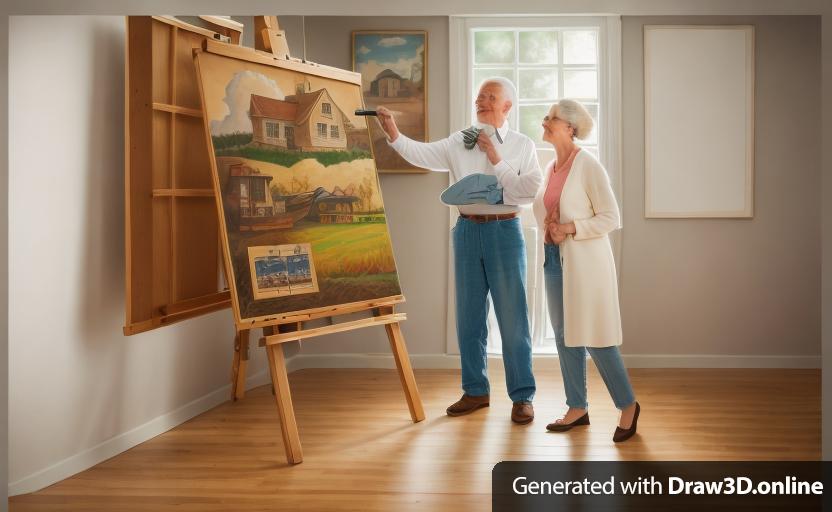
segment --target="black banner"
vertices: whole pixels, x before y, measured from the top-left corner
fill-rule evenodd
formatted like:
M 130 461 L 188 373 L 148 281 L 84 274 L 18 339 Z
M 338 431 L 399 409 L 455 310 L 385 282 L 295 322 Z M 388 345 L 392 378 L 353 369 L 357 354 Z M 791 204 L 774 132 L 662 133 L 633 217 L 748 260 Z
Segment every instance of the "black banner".
M 652 510 L 708 512 L 745 510 L 766 511 L 813 511 L 832 510 L 831 502 L 823 493 L 832 482 L 832 462 L 750 462 L 746 461 L 670 462 L 616 462 L 577 461 L 573 462 L 500 462 L 492 470 L 492 512 L 585 511 L 637 511 Z

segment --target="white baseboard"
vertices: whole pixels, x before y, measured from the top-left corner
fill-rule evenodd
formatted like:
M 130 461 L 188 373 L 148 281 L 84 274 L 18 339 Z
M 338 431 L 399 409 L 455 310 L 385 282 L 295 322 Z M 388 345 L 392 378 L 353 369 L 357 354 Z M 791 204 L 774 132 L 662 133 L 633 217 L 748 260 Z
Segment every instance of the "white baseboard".
M 755 368 L 816 369 L 821 368 L 821 356 L 773 356 L 759 355 L 755 356 L 737 355 L 623 355 L 627 368 Z M 392 354 L 298 354 L 286 360 L 288 372 L 311 368 L 374 368 L 393 369 L 395 365 Z M 440 354 L 410 354 L 411 365 L 417 369 L 460 369 L 460 360 L 458 355 Z M 535 365 L 556 364 L 557 354 L 535 355 Z M 499 359 L 500 355 L 490 355 L 488 359 Z
M 229 400 L 232 387 L 228 384 L 173 411 L 164 414 L 142 425 L 107 440 L 87 450 L 69 457 L 35 473 L 8 484 L 8 495 L 12 496 L 36 491 L 87 469 L 175 427 L 188 420 Z M 248 377 L 246 381 L 246 390 L 270 383 L 268 372 L 264 370 Z
M 758 368 L 781 369 L 820 369 L 822 365 L 822 356 L 758 355 L 622 355 L 627 368 Z

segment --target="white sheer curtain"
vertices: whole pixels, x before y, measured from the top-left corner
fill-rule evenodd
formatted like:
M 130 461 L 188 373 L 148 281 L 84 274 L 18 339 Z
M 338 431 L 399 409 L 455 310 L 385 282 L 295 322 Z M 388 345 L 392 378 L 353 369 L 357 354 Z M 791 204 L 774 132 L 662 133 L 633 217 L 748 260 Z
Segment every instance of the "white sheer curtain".
M 552 147 L 540 139 L 542 118 L 557 99 L 568 97 L 580 100 L 588 107 L 596 122 L 596 130 L 582 146 L 597 155 L 609 173 L 622 210 L 621 158 L 620 139 L 621 51 L 620 16 L 591 17 L 552 16 L 548 17 L 452 17 L 450 24 L 450 72 L 451 130 L 469 126 L 474 119 L 473 102 L 475 91 L 482 79 L 491 76 L 506 76 L 518 86 L 519 100 L 510 120 L 513 129 L 521 131 L 536 141 L 541 169 L 555 157 Z M 535 353 L 554 353 L 555 349 L 546 309 L 542 270 L 542 241 L 529 208 L 520 215 L 527 247 L 527 298 Z M 447 353 L 458 353 L 456 326 L 453 258 L 449 256 L 449 288 L 447 338 Z M 488 351 L 492 353 L 500 353 L 501 341 L 493 307 L 489 321 Z M 621 235 L 618 231 L 612 236 L 617 263 L 620 269 Z M 456 222 L 456 211 L 450 211 L 451 226 Z

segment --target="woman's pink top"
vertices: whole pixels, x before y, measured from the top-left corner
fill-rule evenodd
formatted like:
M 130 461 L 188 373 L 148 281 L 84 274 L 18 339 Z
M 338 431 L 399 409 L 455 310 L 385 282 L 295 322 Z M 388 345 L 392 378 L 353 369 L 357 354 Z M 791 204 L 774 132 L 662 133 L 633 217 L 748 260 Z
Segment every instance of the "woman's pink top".
M 547 167 L 547 173 L 551 173 L 543 199 L 547 212 L 547 216 L 559 206 L 561 195 L 573 162 L 575 157 L 581 149 L 577 146 L 562 165 L 555 165 L 554 159 Z

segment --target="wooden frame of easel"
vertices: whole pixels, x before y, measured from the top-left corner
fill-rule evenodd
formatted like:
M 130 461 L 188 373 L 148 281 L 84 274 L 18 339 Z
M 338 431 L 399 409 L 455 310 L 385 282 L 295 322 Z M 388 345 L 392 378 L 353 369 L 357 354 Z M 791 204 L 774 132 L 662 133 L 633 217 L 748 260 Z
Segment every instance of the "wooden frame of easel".
M 258 343 L 266 348 L 287 460 L 292 465 L 303 461 L 302 449 L 293 408 L 282 343 L 375 326 L 385 327 L 412 420 L 417 423 L 425 418 L 424 411 L 410 363 L 400 324 L 407 317 L 402 313 L 395 313 L 395 305 L 405 300 L 401 295 L 374 300 L 306 310 L 242 320 L 236 295 L 231 293 L 235 321 L 234 356 L 232 364 L 232 400 L 243 398 L 251 329 L 262 328 L 264 332 Z M 256 50 L 213 41 L 205 40 L 201 51 L 241 60 L 290 70 L 303 72 L 360 85 L 361 79 L 359 74 L 343 70 L 301 61 L 290 57 L 284 34 L 279 30 L 275 16 L 256 18 Z M 310 329 L 303 328 L 303 321 L 333 317 L 366 311 L 372 313 L 372 317 L 337 323 Z M 216 171 L 212 173 L 223 247 L 228 248 L 227 233 L 223 214 L 221 189 Z M 224 254 L 226 280 L 232 288 L 235 284 L 231 259 Z M 215 171 L 217 166 L 212 147 L 210 132 L 206 122 L 205 133 L 210 161 Z M 197 56 L 201 50 L 194 50 L 195 62 L 199 68 Z
M 130 16 L 126 18 L 125 75 L 125 315 L 124 335 L 133 335 L 222 309 L 230 307 L 230 294 L 220 283 L 221 246 L 207 151 L 201 138 L 203 130 L 202 112 L 192 59 L 192 48 L 200 48 L 204 39 L 214 39 L 217 33 L 170 17 L 152 16 Z M 188 257 L 184 247 L 203 255 L 196 263 Z

